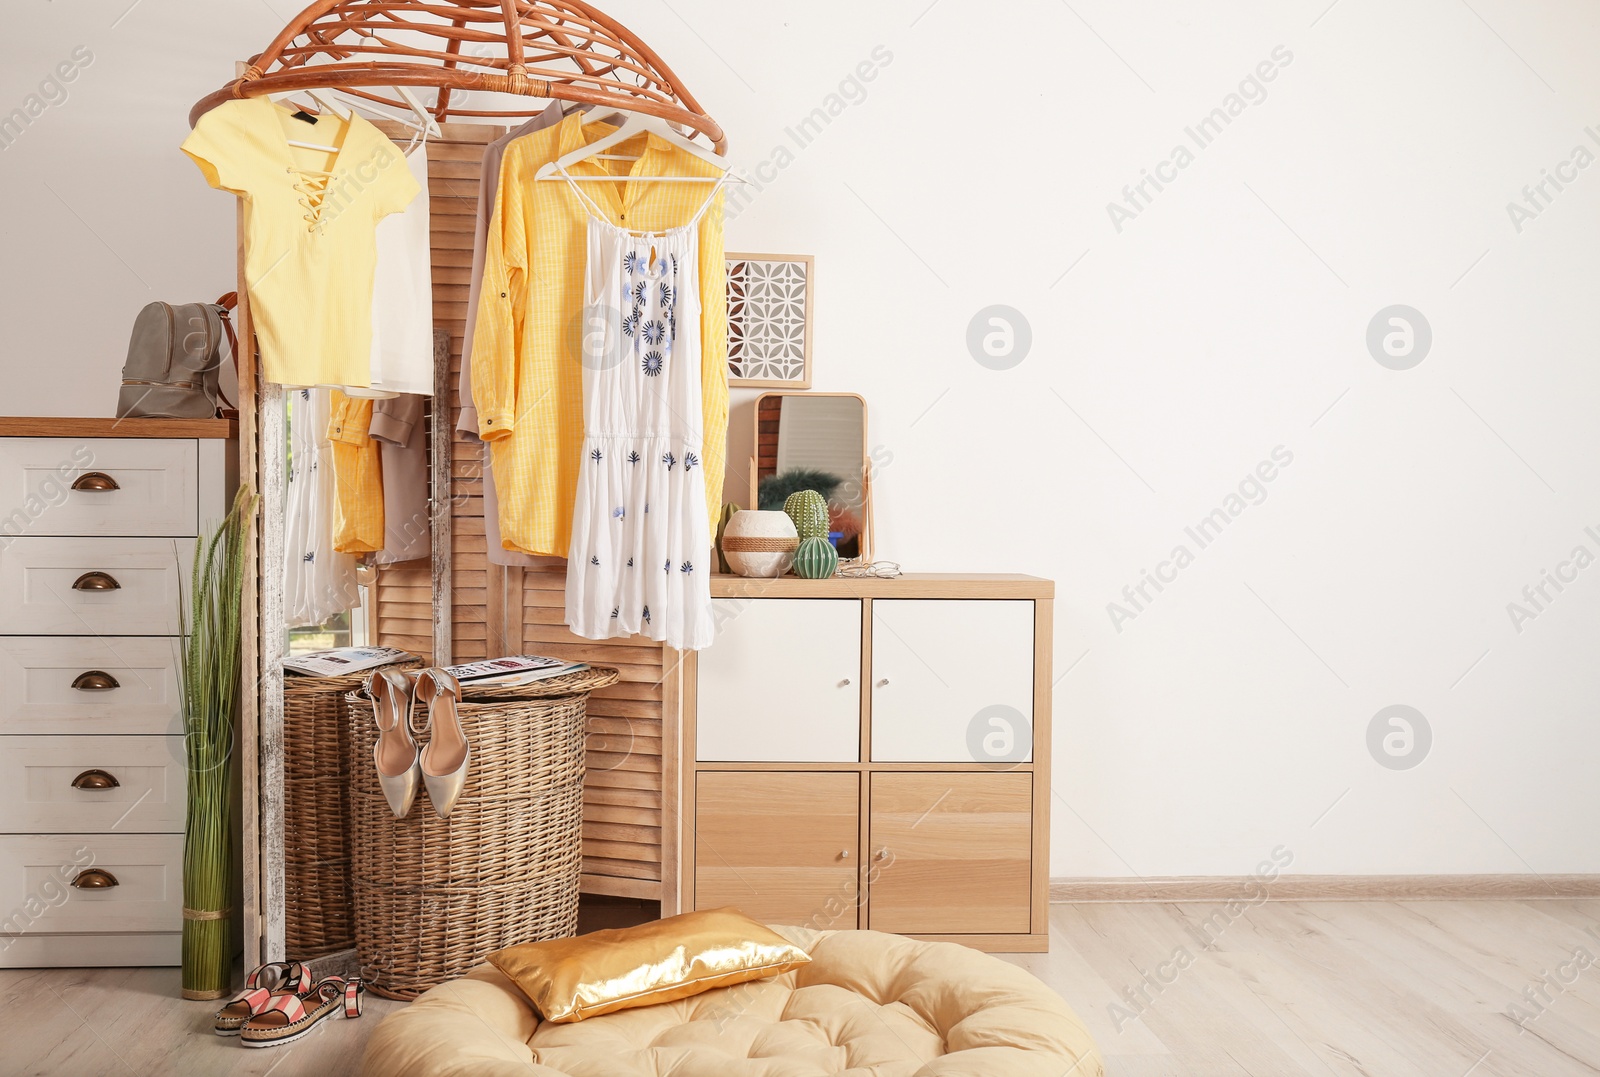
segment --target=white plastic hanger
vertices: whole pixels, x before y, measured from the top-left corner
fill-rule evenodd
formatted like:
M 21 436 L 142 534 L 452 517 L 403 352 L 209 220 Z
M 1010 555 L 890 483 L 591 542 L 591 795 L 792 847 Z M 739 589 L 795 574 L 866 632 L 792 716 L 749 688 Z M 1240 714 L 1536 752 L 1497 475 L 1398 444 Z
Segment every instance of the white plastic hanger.
M 340 152 L 338 148 L 304 141 L 286 137 L 286 141 L 289 146 L 331 154 L 336 154 Z M 274 98 L 276 102 L 289 104 L 303 111 L 307 111 L 304 107 L 295 102 L 287 100 L 292 94 Z M 311 96 L 316 100 L 316 93 L 312 92 Z
M 709 163 L 726 174 L 729 167 L 725 158 L 683 136 L 661 119 L 640 114 L 630 114 L 628 120 L 617 131 L 541 167 L 535 177 L 537 181 L 566 180 L 562 173 L 578 162 L 589 159 L 603 159 L 606 150 L 645 133 L 651 133 Z M 629 182 L 636 180 L 663 182 L 712 183 L 724 180 L 723 176 L 688 176 L 578 175 L 570 178 L 580 181 Z M 733 182 L 747 182 L 738 177 L 727 175 L 725 180 Z
M 443 134 L 435 118 L 429 113 L 415 93 L 407 87 L 397 86 L 392 88 L 412 109 L 413 115 L 409 117 L 388 110 L 364 100 L 347 105 L 333 95 L 331 90 L 315 89 L 307 91 L 314 101 L 342 119 L 348 120 L 353 106 L 382 119 L 398 123 L 420 133 L 426 137 L 439 137 Z

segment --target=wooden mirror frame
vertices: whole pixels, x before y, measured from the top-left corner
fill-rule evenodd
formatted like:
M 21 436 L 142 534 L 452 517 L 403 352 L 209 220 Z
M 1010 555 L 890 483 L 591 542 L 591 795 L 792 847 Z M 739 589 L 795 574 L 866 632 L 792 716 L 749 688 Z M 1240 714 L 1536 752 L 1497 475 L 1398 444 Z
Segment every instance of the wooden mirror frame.
M 875 538 L 875 521 L 873 516 L 872 471 L 868 437 L 868 423 L 869 409 L 865 398 L 856 393 L 842 392 L 814 392 L 806 390 L 773 390 L 759 394 L 755 401 L 753 425 L 752 455 L 750 459 L 750 506 L 759 509 L 759 485 L 761 477 L 759 469 L 762 413 L 762 403 L 769 397 L 797 397 L 808 398 L 831 397 L 850 397 L 860 402 L 862 411 L 862 442 L 860 483 L 862 495 L 862 532 L 859 557 L 841 559 L 841 564 L 851 563 L 870 564 L 873 558 L 873 546 Z

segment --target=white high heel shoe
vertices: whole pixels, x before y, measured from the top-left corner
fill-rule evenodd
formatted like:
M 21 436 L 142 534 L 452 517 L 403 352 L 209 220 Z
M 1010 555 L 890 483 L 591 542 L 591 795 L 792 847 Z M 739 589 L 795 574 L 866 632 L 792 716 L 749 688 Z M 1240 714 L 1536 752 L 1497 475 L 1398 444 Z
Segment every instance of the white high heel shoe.
M 420 765 L 422 779 L 435 812 L 442 819 L 448 818 L 465 785 L 471 751 L 461 727 L 456 705 L 460 695 L 460 687 L 456 679 L 443 669 L 429 668 L 418 673 L 412 703 L 412 730 L 420 733 L 416 726 L 416 711 L 419 704 L 427 705 L 426 729 L 430 737 L 421 754 Z
M 374 721 L 379 734 L 372 751 L 379 784 L 393 813 L 398 818 L 404 818 L 411 808 L 421 783 L 420 754 L 409 728 L 407 713 L 411 700 L 410 683 L 403 672 L 381 669 L 369 678 L 365 692 L 374 703 Z

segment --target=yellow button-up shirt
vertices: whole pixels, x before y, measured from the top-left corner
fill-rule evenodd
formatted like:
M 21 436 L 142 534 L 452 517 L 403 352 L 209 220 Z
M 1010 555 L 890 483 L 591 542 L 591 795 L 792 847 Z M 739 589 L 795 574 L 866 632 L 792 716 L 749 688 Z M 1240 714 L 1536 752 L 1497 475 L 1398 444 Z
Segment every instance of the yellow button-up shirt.
M 534 181 L 539 167 L 616 131 L 602 122 L 584 126 L 576 113 L 554 126 L 513 141 L 505 152 L 497 202 L 490 226 L 471 361 L 473 393 L 482 439 L 491 445 L 503 547 L 532 554 L 567 556 L 583 441 L 582 348 L 587 210 L 565 181 Z M 613 148 L 615 155 L 640 155 L 637 161 L 585 160 L 569 168 L 572 175 L 631 175 L 631 181 L 578 182 L 614 225 L 634 231 L 663 231 L 690 222 L 713 190 L 710 183 L 651 183 L 649 176 L 719 176 L 716 166 L 654 135 L 646 134 Z M 721 192 L 698 228 L 703 398 L 703 470 L 712 532 L 720 510 L 725 466 L 728 406 L 726 277 Z

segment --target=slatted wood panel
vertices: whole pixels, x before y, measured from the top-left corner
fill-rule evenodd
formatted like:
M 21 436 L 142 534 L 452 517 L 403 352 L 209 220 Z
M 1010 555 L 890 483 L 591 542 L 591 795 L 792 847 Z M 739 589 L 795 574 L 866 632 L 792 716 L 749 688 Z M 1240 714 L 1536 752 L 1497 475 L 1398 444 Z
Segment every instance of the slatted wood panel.
M 676 809 L 673 795 L 663 796 L 664 698 L 676 691 L 662 646 L 645 640 L 589 641 L 575 636 L 564 627 L 565 568 L 510 569 L 488 563 L 483 514 L 481 444 L 452 435 L 451 483 L 452 655 L 442 657 L 458 662 L 523 651 L 617 666 L 623 681 L 592 696 L 589 707 L 589 744 L 585 799 L 583 888 L 587 892 L 660 900 L 663 875 L 663 817 Z M 451 396 L 438 404 L 437 421 L 448 421 L 452 432 L 462 404 L 457 391 L 472 255 L 472 233 L 483 147 L 504 129 L 481 124 L 446 124 L 443 138 L 428 143 L 434 326 L 450 331 Z M 418 562 L 381 569 L 374 590 L 374 641 L 431 655 L 434 611 L 428 564 Z

